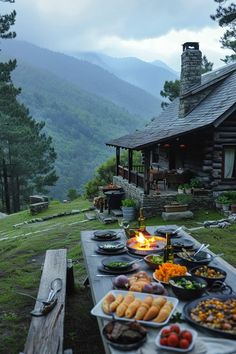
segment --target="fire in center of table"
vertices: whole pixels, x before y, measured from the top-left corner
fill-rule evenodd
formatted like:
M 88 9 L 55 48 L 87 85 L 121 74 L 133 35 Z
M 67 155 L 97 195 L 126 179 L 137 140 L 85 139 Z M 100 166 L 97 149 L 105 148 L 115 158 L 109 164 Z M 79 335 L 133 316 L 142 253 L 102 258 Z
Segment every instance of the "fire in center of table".
M 164 238 L 157 236 L 148 235 L 144 235 L 142 232 L 138 232 L 135 236 L 127 240 L 127 248 L 131 253 L 139 255 L 147 255 L 151 253 L 159 252 L 163 251 L 166 245 L 166 241 Z

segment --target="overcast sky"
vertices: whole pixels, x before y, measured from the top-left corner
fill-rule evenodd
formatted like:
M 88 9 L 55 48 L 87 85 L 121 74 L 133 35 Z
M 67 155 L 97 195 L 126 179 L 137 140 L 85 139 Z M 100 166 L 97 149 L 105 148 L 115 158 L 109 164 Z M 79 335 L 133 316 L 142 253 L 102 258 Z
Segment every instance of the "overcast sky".
M 18 40 L 25 40 L 34 44 L 56 51 L 67 53 L 82 51 L 95 51 L 118 57 L 135 56 L 148 61 L 159 59 L 163 61 L 174 69 L 180 71 L 180 57 L 182 50 L 181 45 L 187 41 L 200 41 L 200 48 L 210 61 L 214 62 L 215 68 L 223 64 L 220 59 L 226 55 L 227 51 L 222 49 L 219 40 L 224 31 L 210 18 L 210 14 L 214 13 L 217 5 L 213 0 L 15 0 L 15 4 L 4 4 L 0 1 L 1 14 L 15 8 L 17 15 L 15 28 Z

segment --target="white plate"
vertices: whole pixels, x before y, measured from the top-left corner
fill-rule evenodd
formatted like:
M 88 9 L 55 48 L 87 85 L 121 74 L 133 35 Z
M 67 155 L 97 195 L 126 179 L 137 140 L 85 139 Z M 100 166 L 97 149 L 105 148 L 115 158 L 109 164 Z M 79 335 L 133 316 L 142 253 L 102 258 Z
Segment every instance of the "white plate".
M 114 312 L 112 315 L 108 315 L 103 312 L 102 307 L 102 303 L 105 298 L 108 295 L 108 292 L 94 307 L 91 311 L 91 314 L 95 316 L 107 319 L 112 319 L 114 318 L 121 321 L 134 321 L 134 318 L 132 318 L 118 317 Z M 166 320 L 164 322 L 158 323 L 151 321 L 147 321 L 139 320 L 136 322 L 138 322 L 142 324 L 154 327 L 159 327 L 164 325 L 168 323 L 169 320 L 176 308 L 179 300 L 173 297 L 163 296 L 173 304 L 173 308 L 170 314 Z M 162 295 L 158 295 L 145 293 L 136 292 L 132 292 L 136 298 L 138 298 L 142 300 L 147 296 L 153 296 L 153 298 L 162 297 Z M 111 290 L 109 293 L 111 293 L 115 296 L 119 295 L 117 294 L 122 294 L 124 297 L 130 291 L 118 290 Z
M 188 352 L 193 349 L 194 345 L 195 345 L 197 336 L 197 332 L 195 330 L 187 328 L 183 326 L 179 325 L 181 331 L 185 330 L 189 331 L 192 335 L 192 341 L 189 347 L 185 349 L 178 348 L 176 347 L 164 346 L 160 344 L 161 332 L 165 329 L 169 329 L 170 326 L 167 326 L 161 329 L 155 340 L 155 343 L 158 348 L 167 350 L 168 351 L 172 351 L 181 353 L 185 353 Z

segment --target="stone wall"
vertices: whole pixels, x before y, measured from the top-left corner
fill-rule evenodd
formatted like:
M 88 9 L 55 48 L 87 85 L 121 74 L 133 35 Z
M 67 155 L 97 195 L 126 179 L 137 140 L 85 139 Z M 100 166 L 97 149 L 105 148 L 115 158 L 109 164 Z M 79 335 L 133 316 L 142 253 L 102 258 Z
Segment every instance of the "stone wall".
M 173 194 L 165 195 L 145 195 L 142 189 L 138 188 L 134 185 L 128 183 L 128 181 L 119 176 L 113 176 L 113 183 L 119 185 L 124 189 L 126 198 L 130 198 L 135 200 L 137 208 L 143 207 L 145 217 L 149 217 L 159 215 L 164 211 L 164 205 L 169 204 L 174 201 L 176 201 L 176 192 L 173 192 Z M 214 205 L 213 195 L 208 196 L 194 196 L 189 206 L 189 210 L 193 211 L 201 209 L 207 210 L 208 209 L 212 209 Z

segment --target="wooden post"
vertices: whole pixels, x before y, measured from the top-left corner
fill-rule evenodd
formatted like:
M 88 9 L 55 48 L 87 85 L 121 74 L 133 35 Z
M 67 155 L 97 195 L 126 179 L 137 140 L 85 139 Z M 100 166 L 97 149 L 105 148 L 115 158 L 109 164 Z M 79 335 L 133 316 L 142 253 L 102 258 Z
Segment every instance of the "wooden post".
M 150 191 L 150 150 L 145 150 L 144 153 L 144 194 L 148 195 Z
M 131 183 L 131 173 L 133 166 L 133 151 L 130 149 L 128 149 L 128 183 Z
M 119 174 L 120 157 L 120 148 L 118 147 L 116 147 L 116 176 L 120 175 Z

